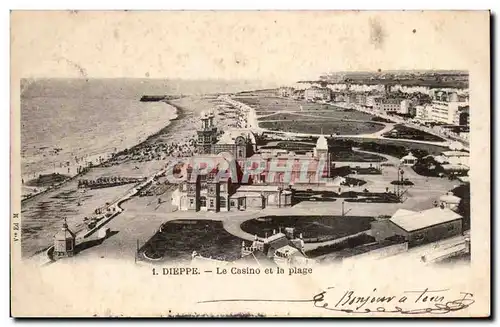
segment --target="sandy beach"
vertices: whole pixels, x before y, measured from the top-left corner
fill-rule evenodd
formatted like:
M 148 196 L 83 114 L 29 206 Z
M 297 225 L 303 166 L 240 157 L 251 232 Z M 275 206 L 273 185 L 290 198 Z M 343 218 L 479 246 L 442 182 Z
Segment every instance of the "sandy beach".
M 218 103 L 217 96 L 189 96 L 174 100 L 169 100 L 168 104 L 176 108 L 176 118 L 164 123 L 164 127 L 158 131 L 148 131 L 152 133 L 141 142 L 129 148 L 126 152 L 107 160 L 72 179 L 67 181 L 56 187 L 23 201 L 22 206 L 22 248 L 24 257 L 29 257 L 49 247 L 52 243 L 52 237 L 61 226 L 62 220 L 66 217 L 69 227 L 76 233 L 84 228 L 83 219 L 91 215 L 95 209 L 104 206 L 107 202 L 111 202 L 132 188 L 135 184 L 129 184 L 120 186 L 96 189 L 78 189 L 78 179 L 94 179 L 113 176 L 143 178 L 149 176 L 166 165 L 172 157 L 164 155 L 159 155 L 157 149 L 169 148 L 173 144 L 179 144 L 189 150 L 189 140 L 194 139 L 196 132 L 193 127 L 199 125 L 198 118 L 202 111 L 211 109 Z M 163 198 L 169 198 L 167 193 Z

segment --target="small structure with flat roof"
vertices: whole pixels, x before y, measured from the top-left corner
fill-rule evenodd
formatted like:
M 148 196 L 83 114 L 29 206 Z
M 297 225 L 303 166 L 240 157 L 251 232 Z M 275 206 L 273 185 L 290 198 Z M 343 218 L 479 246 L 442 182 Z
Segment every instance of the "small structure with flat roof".
M 440 207 L 433 208 L 417 212 L 405 209 L 398 209 L 390 219 L 379 220 L 372 223 L 372 235 L 379 241 L 398 235 L 405 238 L 409 247 L 420 245 L 436 241 L 461 234 L 462 230 L 463 217 L 448 208 Z

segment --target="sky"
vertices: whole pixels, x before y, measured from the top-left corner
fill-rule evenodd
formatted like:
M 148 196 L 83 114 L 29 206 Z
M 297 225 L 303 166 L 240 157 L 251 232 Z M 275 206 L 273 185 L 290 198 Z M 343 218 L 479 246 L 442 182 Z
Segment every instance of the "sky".
M 475 61 L 488 60 L 483 48 L 488 42 L 488 12 L 387 12 L 333 11 L 257 12 L 204 11 L 150 12 L 144 11 L 116 12 L 46 12 L 12 12 L 11 17 L 11 59 L 13 76 L 26 77 L 85 77 L 89 78 L 130 77 L 204 79 L 256 79 L 286 83 L 306 79 L 313 79 L 326 72 L 360 70 L 367 71 L 405 69 L 471 69 Z M 467 42 L 473 36 L 476 42 Z

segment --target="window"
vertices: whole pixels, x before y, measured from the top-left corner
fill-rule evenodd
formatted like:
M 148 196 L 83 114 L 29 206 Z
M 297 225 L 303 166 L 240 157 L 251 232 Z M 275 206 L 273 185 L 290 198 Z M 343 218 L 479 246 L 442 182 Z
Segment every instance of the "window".
M 238 152 L 238 157 L 243 157 L 243 153 L 242 149 L 239 149 Z
M 200 200 L 200 206 L 205 207 L 206 207 L 207 203 L 206 202 L 206 197 L 201 197 Z
M 419 234 L 415 235 L 415 241 L 418 241 L 419 242 L 423 240 L 424 238 L 423 234 Z
M 230 206 L 233 207 L 235 207 L 235 201 L 233 200 L 230 201 Z
M 220 207 L 222 208 L 226 208 L 227 205 L 226 200 L 224 197 L 221 197 L 220 200 Z
M 448 232 L 454 232 L 455 230 L 455 226 L 454 225 L 450 225 L 449 227 L 448 225 Z
M 190 206 L 193 206 L 194 204 L 194 199 L 189 199 Z
M 214 200 L 212 199 L 210 199 L 210 207 L 213 208 L 214 206 Z

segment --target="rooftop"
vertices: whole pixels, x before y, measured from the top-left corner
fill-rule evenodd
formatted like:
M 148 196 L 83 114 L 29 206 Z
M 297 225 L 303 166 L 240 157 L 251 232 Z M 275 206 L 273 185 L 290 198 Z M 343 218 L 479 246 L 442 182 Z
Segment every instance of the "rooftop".
M 440 201 L 442 201 L 450 203 L 460 203 L 461 199 L 460 197 L 455 196 L 452 192 L 448 192 L 447 194 L 440 197 Z
M 328 143 L 324 135 L 321 135 L 318 139 L 316 145 L 316 149 L 319 149 L 328 150 Z
M 278 186 L 268 185 L 243 185 L 239 187 L 237 191 L 240 192 L 255 192 L 268 191 L 277 192 L 279 188 Z
M 414 231 L 425 228 L 444 223 L 459 219 L 462 219 L 462 216 L 456 213 L 449 209 L 438 207 L 418 212 L 410 211 L 412 210 L 399 209 L 392 217 L 390 221 L 403 229 L 408 232 Z
M 455 164 L 443 164 L 442 167 L 445 170 L 450 170 L 463 171 L 467 171 L 470 169 L 469 167 L 465 165 Z
M 293 255 L 299 252 L 299 250 L 289 245 L 285 245 L 285 246 L 279 248 L 274 252 L 276 252 L 289 256 Z
M 459 151 L 446 151 L 441 153 L 443 154 L 441 155 L 448 157 L 454 156 L 457 157 L 468 157 L 471 155 L 467 152 Z

